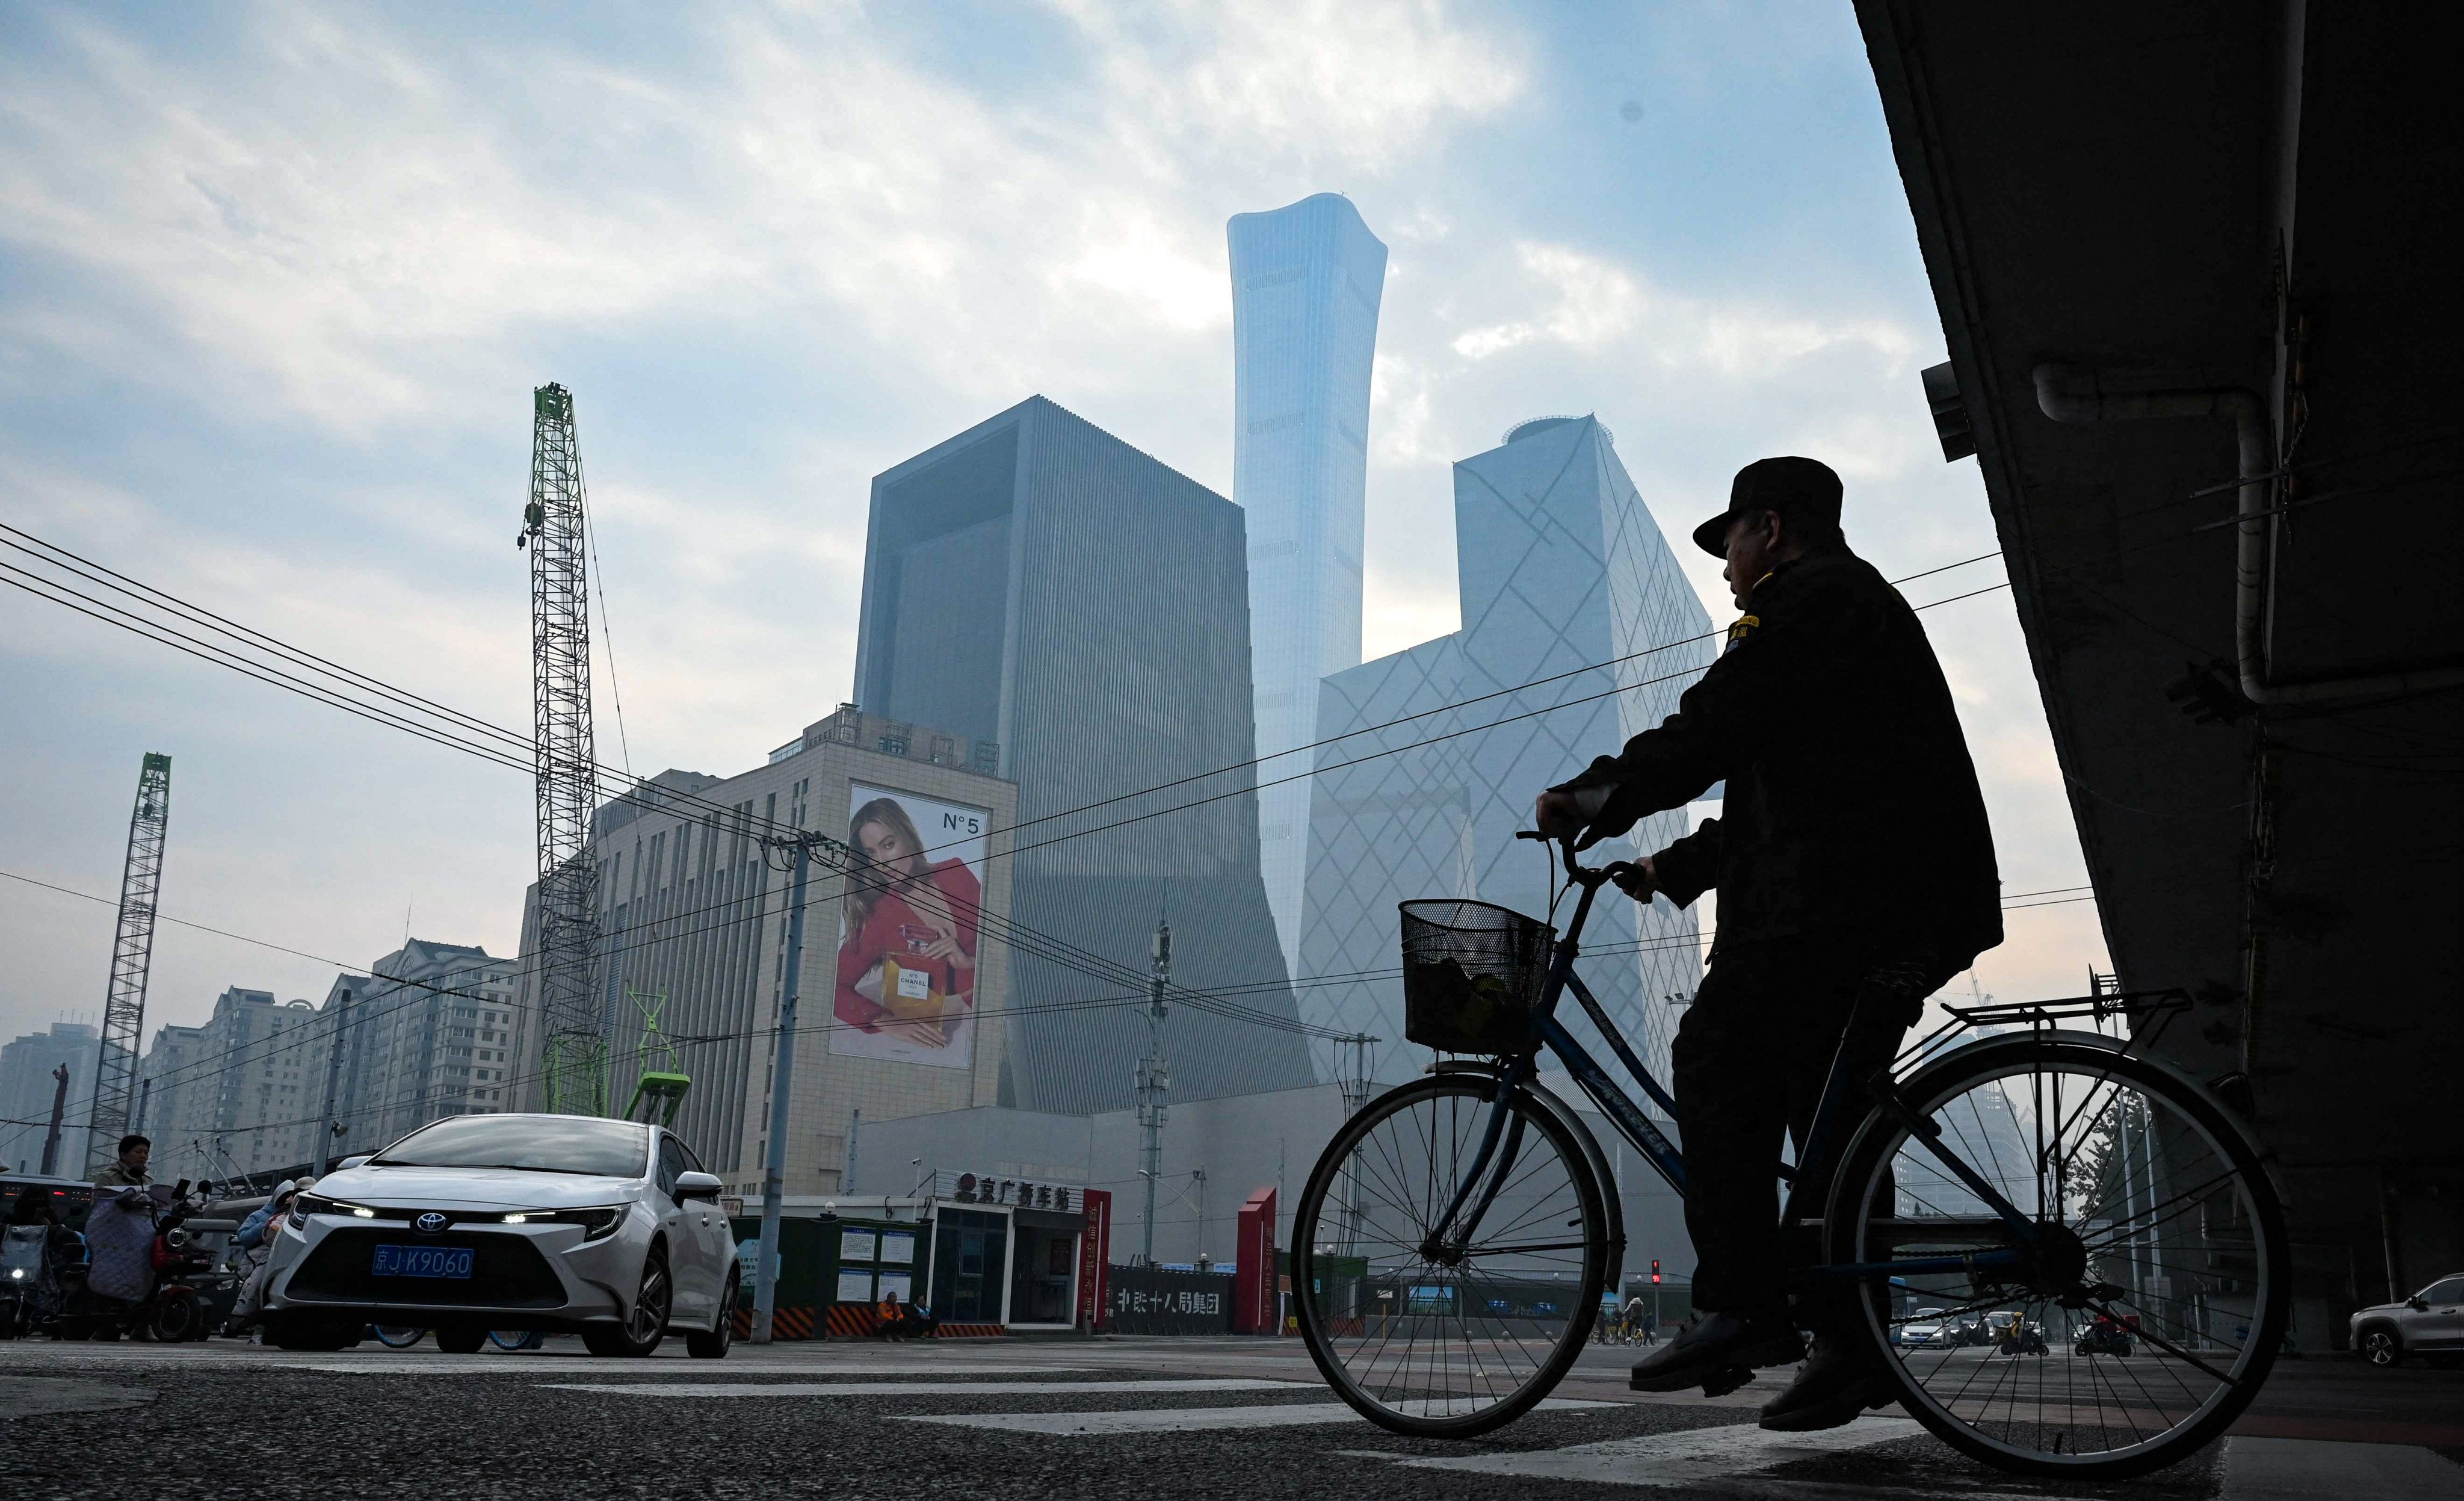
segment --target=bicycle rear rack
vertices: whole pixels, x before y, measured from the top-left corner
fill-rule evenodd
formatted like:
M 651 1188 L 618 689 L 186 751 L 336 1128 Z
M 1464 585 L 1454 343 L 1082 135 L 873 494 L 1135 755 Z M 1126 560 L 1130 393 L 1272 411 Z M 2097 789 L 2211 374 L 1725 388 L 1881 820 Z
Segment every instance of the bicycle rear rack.
M 2120 1040 L 2124 1053 L 2155 1045 L 2176 1016 L 2191 1008 L 2191 997 L 2179 986 L 2128 991 L 2103 991 L 2084 996 L 2043 1001 L 1969 1005 L 1943 1004 L 1943 1008 L 1952 1019 L 1903 1049 L 1894 1063 L 1894 1072 L 1903 1072 L 1912 1065 L 1946 1049 L 1947 1040 L 1963 1032 L 2024 1026 L 2035 1031 L 2049 1030 L 2063 1021 L 2085 1020 L 2098 1024 L 2114 1017 L 2124 1018 L 2128 1034 Z

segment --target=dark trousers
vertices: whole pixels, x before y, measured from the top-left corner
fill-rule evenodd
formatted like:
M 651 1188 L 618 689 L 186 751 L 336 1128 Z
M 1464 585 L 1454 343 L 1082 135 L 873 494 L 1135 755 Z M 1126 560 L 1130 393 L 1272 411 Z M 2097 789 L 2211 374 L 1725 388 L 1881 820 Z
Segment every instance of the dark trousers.
M 1874 955 L 1837 942 L 1759 943 L 1716 953 L 1673 1045 L 1674 1089 L 1686 1172 L 1685 1218 L 1698 1259 L 1692 1298 L 1697 1309 L 1743 1315 L 1782 1314 L 1791 1259 L 1780 1236 L 1778 1165 L 1784 1137 L 1795 1142 L 1799 1160 L 1834 1059 L 1857 1004 L 1880 966 Z M 1850 1078 L 1859 1082 L 1889 1062 L 1930 984 L 1908 1000 L 1904 981 L 1868 1007 L 1857 1029 Z M 1843 1103 L 1825 1147 L 1835 1159 L 1868 1107 L 1861 1091 Z M 1811 1299 L 1795 1310 L 1798 1321 L 1819 1331 L 1847 1312 L 1837 1297 Z M 1815 1190 L 1808 1201 L 1819 1215 L 1823 1195 Z

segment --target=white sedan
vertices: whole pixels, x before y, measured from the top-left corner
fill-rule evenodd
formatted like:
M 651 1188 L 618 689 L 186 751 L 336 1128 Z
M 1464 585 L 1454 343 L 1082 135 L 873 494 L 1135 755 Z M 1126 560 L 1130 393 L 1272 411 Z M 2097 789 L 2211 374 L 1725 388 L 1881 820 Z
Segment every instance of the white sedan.
M 723 1358 L 731 1344 L 737 1275 L 732 1230 L 717 1202 L 721 1184 L 675 1136 L 658 1127 L 591 1116 L 487 1114 L 440 1119 L 328 1176 L 294 1201 L 272 1254 L 264 1318 L 271 1338 L 287 1349 L 338 1349 L 354 1342 L 370 1323 L 429 1327 L 445 1351 L 475 1352 L 491 1327 L 577 1333 L 597 1356 L 647 1356 L 675 1328 L 694 1357 Z

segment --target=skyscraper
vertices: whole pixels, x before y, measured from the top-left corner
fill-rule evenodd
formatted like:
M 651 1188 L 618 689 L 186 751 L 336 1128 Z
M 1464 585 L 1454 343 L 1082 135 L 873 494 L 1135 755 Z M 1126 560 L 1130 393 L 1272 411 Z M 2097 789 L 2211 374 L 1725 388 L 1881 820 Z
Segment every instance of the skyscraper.
M 1158 913 L 1172 919 L 1174 983 L 1197 989 L 1243 986 L 1240 996 L 1175 1007 L 1165 1033 L 1175 1098 L 1199 1097 L 1306 1085 L 1311 1079 L 1259 864 L 1243 512 L 1220 496 L 1041 397 L 1031 398 L 874 478 L 857 654 L 856 695 L 867 713 L 933 726 L 991 752 L 991 770 L 1019 786 L 1011 911 L 1017 924 L 1001 1103 L 1078 1115 L 1128 1106 L 1146 1026 L 1133 1006 L 1146 964 Z
M 0 1047 L 0 1169 L 28 1171 L 39 1168 L 55 1096 L 64 1099 L 62 1137 L 55 1153 L 55 1171 L 77 1175 L 86 1160 L 85 1101 L 91 1096 L 100 1032 L 91 1025 L 55 1021 L 44 1031 L 23 1035 Z M 54 1069 L 68 1069 L 71 1082 L 66 1096 L 59 1096 Z
M 1373 359 L 1387 253 L 1347 198 L 1321 192 L 1276 210 L 1237 215 L 1228 224 L 1236 348 L 1234 498 L 1245 512 L 1255 730 L 1258 752 L 1270 757 L 1313 740 L 1320 678 L 1359 664 L 1361 646 L 1365 471 Z M 1298 950 L 1309 817 L 1309 781 L 1305 778 L 1259 790 L 1263 876 L 1287 961 Z M 1307 756 L 1265 762 L 1261 779 L 1269 782 L 1309 769 Z
M 1316 736 L 1352 736 L 1317 752 L 1301 975 L 1395 973 L 1398 901 L 1429 896 L 1473 896 L 1537 916 L 1548 911 L 1548 850 L 1511 837 L 1529 823 L 1532 797 L 1674 711 L 1678 695 L 1711 659 L 1710 622 L 1597 421 L 1550 417 L 1518 425 L 1500 447 L 1455 465 L 1461 630 L 1325 679 Z M 1692 993 L 1700 972 L 1695 916 L 1660 899 L 1641 907 L 1620 898 L 1603 900 L 1586 935 L 1584 975 L 1614 1019 L 1663 1080 L 1680 999 Z M 1306 1020 L 1383 1038 L 1373 1066 L 1378 1079 L 1409 1078 L 1427 1055 L 1404 1044 L 1398 980 L 1314 985 L 1301 992 Z M 1687 830 L 1679 809 L 1643 819 L 1629 837 L 1595 846 L 1595 863 L 1654 851 Z M 1590 1029 L 1578 1013 L 1566 1018 L 1580 1036 Z

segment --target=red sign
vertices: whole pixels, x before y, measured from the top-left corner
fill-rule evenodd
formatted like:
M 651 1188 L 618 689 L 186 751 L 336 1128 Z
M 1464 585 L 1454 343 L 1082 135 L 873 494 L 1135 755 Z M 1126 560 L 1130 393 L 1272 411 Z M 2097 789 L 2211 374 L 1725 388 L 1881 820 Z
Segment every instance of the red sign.
M 1278 1212 L 1277 1192 L 1270 1186 L 1255 1191 L 1239 1213 L 1236 1237 L 1236 1269 L 1234 1292 L 1234 1329 L 1236 1333 L 1276 1334 L 1280 1320 L 1279 1280 L 1276 1248 Z
M 1108 1304 L 1109 1247 L 1112 1194 L 1110 1190 L 1088 1189 L 1083 1192 L 1085 1222 L 1081 1239 L 1079 1264 L 1077 1323 L 1088 1334 L 1097 1333 L 1104 1321 Z

